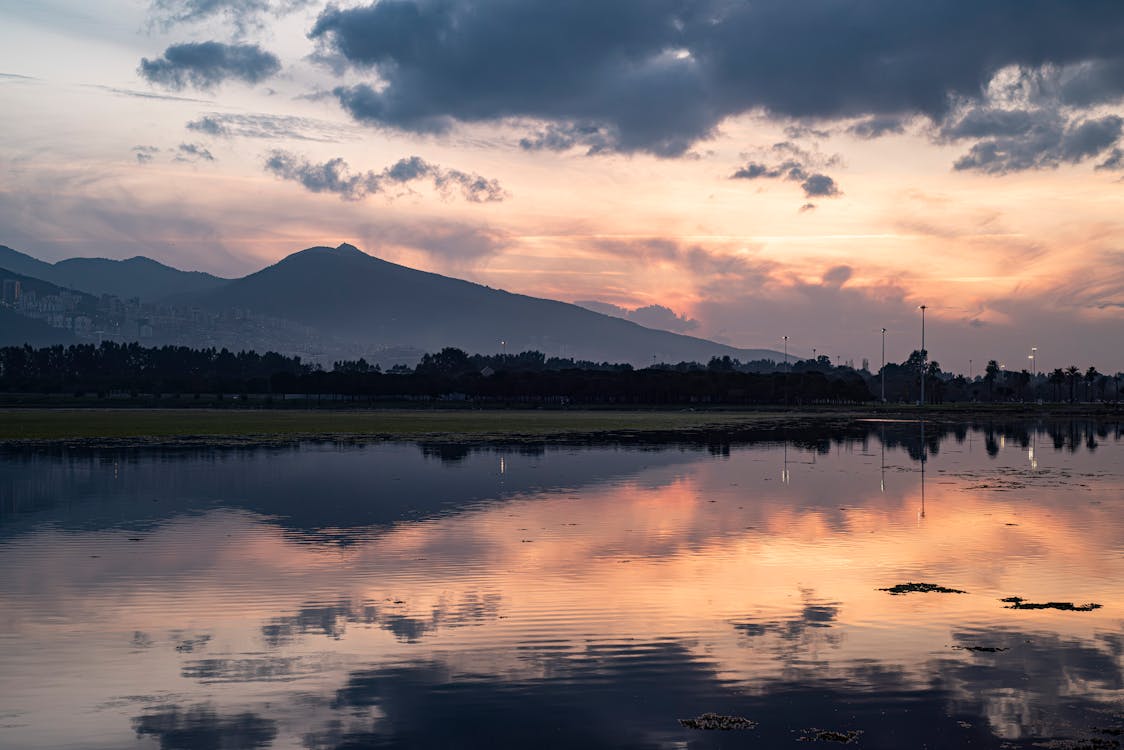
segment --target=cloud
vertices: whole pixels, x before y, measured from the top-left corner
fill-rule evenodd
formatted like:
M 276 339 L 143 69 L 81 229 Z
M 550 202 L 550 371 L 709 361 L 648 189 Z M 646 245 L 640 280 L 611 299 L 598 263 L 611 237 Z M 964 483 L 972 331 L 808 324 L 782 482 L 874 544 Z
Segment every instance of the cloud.
M 1065 121 L 1061 118 L 1050 115 L 1039 116 L 1020 112 L 1027 117 L 1004 116 L 996 118 L 994 130 L 997 136 L 983 139 L 972 145 L 967 153 L 956 161 L 953 166 L 957 171 L 972 170 L 992 174 L 1002 174 L 1030 169 L 1056 168 L 1063 163 L 1077 163 L 1104 152 L 1120 139 L 1124 125 L 1124 119 L 1114 114 L 1095 119 Z
M 420 250 L 432 258 L 436 258 L 454 269 L 471 269 L 473 263 L 482 258 L 496 255 L 511 243 L 511 237 L 507 232 L 498 228 L 430 218 L 419 221 L 398 221 L 390 216 L 372 225 L 361 228 L 358 235 L 363 239 L 362 246 L 377 250 L 387 246 L 392 246 Z
M 782 179 L 800 183 L 806 197 L 836 197 L 842 194 L 833 178 L 821 173 L 809 171 L 819 165 L 833 165 L 839 162 L 838 156 L 827 157 L 815 152 L 809 152 L 790 142 L 779 142 L 772 147 L 771 153 L 788 156 L 781 162 L 769 165 L 759 161 L 750 161 L 738 169 L 731 175 L 731 179 L 753 180 L 758 179 Z
M 684 315 L 678 315 L 669 308 L 661 305 L 651 305 L 634 309 L 629 316 L 630 319 L 644 326 L 654 328 L 677 332 L 685 332 L 694 330 L 698 328 L 699 322 Z
M 615 317 L 626 319 L 646 327 L 681 333 L 692 331 L 698 328 L 699 322 L 684 314 L 680 315 L 665 306 L 655 304 L 631 309 L 609 303 L 593 300 L 575 301 L 575 304 L 590 310 Z
M 160 150 L 158 147 L 147 145 L 140 145 L 132 148 L 131 151 L 139 164 L 148 164 Z
M 198 23 L 218 17 L 224 18 L 234 25 L 239 34 L 262 25 L 262 16 L 269 15 L 280 17 L 309 6 L 314 0 L 153 0 L 150 6 L 151 23 L 166 31 L 176 25 L 186 23 Z
M 183 143 L 178 146 L 175 159 L 176 161 L 189 162 L 194 162 L 205 161 L 214 162 L 215 158 L 211 152 L 200 144 Z
M 1108 155 L 1106 159 L 1095 167 L 1098 170 L 1119 170 L 1124 169 L 1124 151 L 1120 148 L 1114 148 Z
M 954 169 L 1000 174 L 1033 169 L 1053 169 L 1064 163 L 1076 164 L 1104 153 L 1120 141 L 1124 121 L 1117 115 L 1082 111 L 1079 106 L 1095 107 L 1120 98 L 1119 92 L 1114 96 L 1108 83 L 1117 77 L 1124 83 L 1124 68 L 1095 63 L 1065 66 L 1045 65 L 1034 70 L 1012 65 L 997 71 L 977 98 L 961 99 L 935 126 L 934 139 L 942 143 L 972 142 L 967 152 L 954 163 Z
M 805 213 L 813 211 L 816 209 L 816 204 L 809 202 L 802 205 L 799 209 L 799 213 Z
M 600 2 L 511 2 L 507 0 L 387 0 L 357 7 L 328 6 L 310 32 L 325 57 L 377 77 L 378 85 L 359 83 L 334 89 L 340 104 L 358 120 L 374 125 L 418 132 L 442 132 L 460 123 L 525 119 L 544 121 L 546 137 L 529 136 L 528 144 L 565 145 L 577 130 L 598 128 L 612 149 L 677 157 L 716 132 L 725 117 L 758 112 L 777 119 L 821 122 L 864 118 L 854 129 L 861 138 L 896 132 L 905 118 L 919 115 L 941 123 L 960 101 L 981 99 L 981 85 L 1009 66 L 1039 72 L 1040 88 L 1052 90 L 1067 107 L 1087 107 L 1119 100 L 1124 91 L 1124 55 L 1117 40 L 1124 36 L 1124 6 L 1117 3 L 1027 3 L 1016 0 L 901 4 L 899 0 L 762 0 L 748 4 L 726 0 L 620 0 L 609 7 Z
M 421 180 L 429 180 L 440 194 L 448 195 L 456 189 L 468 201 L 477 203 L 502 201 L 508 196 L 498 182 L 478 175 L 440 167 L 415 156 L 402 159 L 378 173 L 372 171 L 352 173 L 343 158 L 334 158 L 318 165 L 287 151 L 275 150 L 269 153 L 265 165 L 266 170 L 283 179 L 297 181 L 310 191 L 335 193 L 345 200 L 360 200 L 372 194 L 384 193 L 390 188 Z
M 840 265 L 829 268 L 823 275 L 823 281 L 824 285 L 837 288 L 842 286 L 853 276 L 853 270 L 850 266 L 844 265 Z
M 816 128 L 810 125 L 805 124 L 787 125 L 784 130 L 786 136 L 793 139 L 810 138 L 826 139 L 832 135 L 832 131 L 827 129 Z
M 200 103 L 210 103 L 209 100 L 200 99 L 143 91 L 139 91 L 95 84 L 83 84 L 85 87 L 98 89 L 121 96 L 146 99 L 170 101 L 176 101 Z
M 184 126 L 189 130 L 213 137 L 239 137 L 269 139 L 284 139 L 323 142 L 339 142 L 351 134 L 351 128 L 326 121 L 300 117 L 263 114 L 241 114 L 210 112 Z
M 905 131 L 906 118 L 892 115 L 884 115 L 866 118 L 852 125 L 847 129 L 848 133 L 864 139 L 874 139 L 890 134 L 901 134 Z
M 833 179 L 827 175 L 816 173 L 808 176 L 801 184 L 806 197 L 834 197 L 842 195 Z
M 520 139 L 519 144 L 523 150 L 532 151 L 546 150 L 551 151 L 566 151 L 579 146 L 587 149 L 587 154 L 592 155 L 613 150 L 617 136 L 607 128 L 595 124 L 549 123 L 537 131 Z
M 189 86 L 204 90 L 214 89 L 226 80 L 236 80 L 256 84 L 273 76 L 282 68 L 278 57 L 254 44 L 228 44 L 212 41 L 171 45 L 167 48 L 162 57 L 151 60 L 143 58 L 138 68 L 138 74 L 151 83 L 179 91 Z

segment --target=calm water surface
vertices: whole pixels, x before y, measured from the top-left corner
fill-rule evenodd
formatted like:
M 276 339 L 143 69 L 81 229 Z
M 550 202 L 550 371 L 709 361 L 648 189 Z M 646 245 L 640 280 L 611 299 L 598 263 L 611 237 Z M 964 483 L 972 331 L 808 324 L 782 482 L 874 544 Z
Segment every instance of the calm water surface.
M 864 748 L 1112 747 L 1124 725 L 1124 445 L 1118 425 L 1079 423 L 937 428 L 910 423 L 867 423 L 838 434 L 775 434 L 740 444 L 492 448 L 394 444 L 350 446 L 308 443 L 286 449 L 8 452 L 0 455 L 0 748 L 578 748 L 785 747 L 807 738 L 832 747 L 830 730 Z M 757 728 L 729 731 L 691 730 L 678 722 L 709 712 L 748 718 Z M 999 600 L 1012 595 L 1034 602 L 1099 603 L 1096 610 L 1011 609 Z M 929 582 L 968 592 L 889 594 L 878 589 L 906 582 Z

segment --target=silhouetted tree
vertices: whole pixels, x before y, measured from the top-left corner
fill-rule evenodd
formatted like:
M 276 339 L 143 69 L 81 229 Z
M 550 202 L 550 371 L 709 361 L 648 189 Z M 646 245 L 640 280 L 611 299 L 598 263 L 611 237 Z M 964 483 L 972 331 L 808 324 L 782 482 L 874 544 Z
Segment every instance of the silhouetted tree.
M 1070 402 L 1073 403 L 1076 401 L 1076 385 L 1080 375 L 1080 370 L 1076 365 L 1072 365 L 1065 370 L 1065 371 L 1070 387 Z
M 1086 385 L 1086 401 L 1093 401 L 1091 390 L 1093 385 L 1100 375 L 1095 366 L 1090 366 L 1085 373 L 1084 378 Z
M 994 399 L 994 392 L 1001 370 L 1000 366 L 996 360 L 992 359 L 987 364 L 985 370 L 984 381 L 988 388 L 989 398 Z

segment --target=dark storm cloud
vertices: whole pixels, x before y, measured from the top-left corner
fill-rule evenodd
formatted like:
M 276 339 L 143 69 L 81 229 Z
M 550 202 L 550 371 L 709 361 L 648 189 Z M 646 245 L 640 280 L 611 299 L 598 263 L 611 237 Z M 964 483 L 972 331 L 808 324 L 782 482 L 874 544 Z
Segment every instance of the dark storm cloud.
M 501 202 L 507 194 L 497 181 L 453 169 L 442 168 L 415 156 L 402 159 L 380 172 L 369 171 L 352 173 L 344 159 L 336 158 L 317 164 L 289 152 L 274 150 L 267 157 L 265 169 L 281 178 L 298 182 L 311 192 L 332 192 L 347 200 L 360 200 L 372 194 L 382 193 L 391 188 L 422 180 L 431 181 L 437 191 L 447 196 L 456 189 L 468 202 Z
M 196 23 L 222 17 L 233 24 L 239 33 L 244 33 L 248 28 L 260 26 L 265 15 L 282 16 L 308 6 L 313 0 L 216 0 L 153 0 L 150 7 L 152 23 L 165 30 L 182 23 Z
M 996 128 L 998 135 L 978 141 L 954 165 L 955 170 L 973 170 L 991 174 L 1001 174 L 1029 169 L 1055 168 L 1063 163 L 1077 163 L 1106 151 L 1121 137 L 1124 120 L 1114 114 L 1096 119 L 1067 121 L 1054 117 L 1032 118 L 1023 124 L 1019 118 L 1003 118 L 1001 126 Z M 1010 126 L 1012 132 L 1004 134 L 1002 126 Z
M 380 76 L 379 88 L 362 83 L 335 89 L 335 97 L 356 119 L 373 125 L 438 133 L 462 122 L 529 119 L 547 123 L 546 129 L 527 139 L 528 147 L 557 148 L 585 145 L 574 131 L 595 127 L 615 150 L 677 156 L 711 134 L 726 116 L 757 111 L 776 118 L 814 121 L 865 118 L 855 133 L 872 137 L 897 130 L 903 117 L 922 115 L 941 123 L 960 101 L 981 99 L 983 86 L 1007 65 L 1037 72 L 1041 88 L 1071 107 L 1119 100 L 1124 91 L 1124 4 L 1108 0 L 1072 4 L 1040 0 L 961 0 L 939 3 L 916 0 L 761 0 L 752 4 L 727 0 L 622 0 L 609 4 L 593 0 L 562 3 L 507 0 L 384 0 L 370 5 L 346 9 L 332 6 L 322 13 L 309 35 L 322 45 L 322 54 Z
M 280 71 L 281 65 L 277 56 L 254 44 L 228 44 L 212 41 L 172 45 L 168 47 L 160 58 L 153 59 L 143 58 L 138 68 L 138 73 L 151 83 L 180 91 L 189 86 L 204 90 L 213 89 L 228 79 L 254 84 L 267 79 Z
M 211 152 L 200 144 L 183 143 L 178 146 L 175 159 L 177 161 L 191 162 L 206 161 L 212 162 L 216 160 Z
M 212 112 L 185 124 L 187 129 L 213 137 L 240 137 L 270 139 L 283 139 L 325 142 L 339 142 L 349 135 L 349 129 L 334 123 L 308 118 L 263 114 L 241 114 Z

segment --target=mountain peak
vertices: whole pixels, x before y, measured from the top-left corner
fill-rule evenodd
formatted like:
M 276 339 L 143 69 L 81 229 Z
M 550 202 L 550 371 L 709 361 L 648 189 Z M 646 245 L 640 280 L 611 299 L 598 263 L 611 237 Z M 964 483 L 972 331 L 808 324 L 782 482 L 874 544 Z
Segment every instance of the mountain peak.
M 366 255 L 360 249 L 348 243 L 343 243 L 334 249 L 340 253 Z

